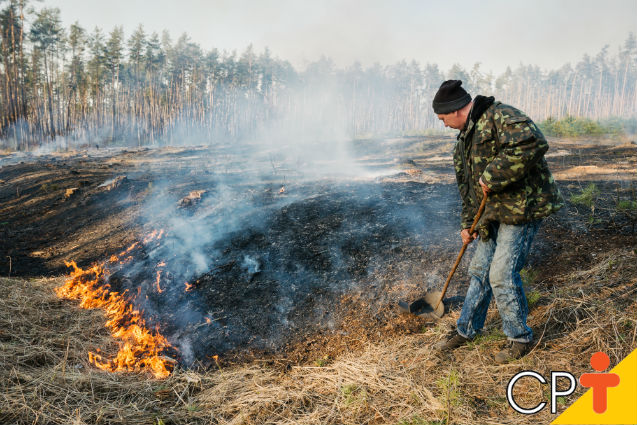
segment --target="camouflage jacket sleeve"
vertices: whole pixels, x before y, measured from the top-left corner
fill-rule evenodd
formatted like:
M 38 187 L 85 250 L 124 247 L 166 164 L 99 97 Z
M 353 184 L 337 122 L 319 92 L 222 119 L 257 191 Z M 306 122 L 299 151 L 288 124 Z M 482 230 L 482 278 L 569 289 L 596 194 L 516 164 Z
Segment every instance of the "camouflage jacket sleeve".
M 484 183 L 495 192 L 501 191 L 509 185 L 518 181 L 524 177 L 532 166 L 537 163 L 548 149 L 548 143 L 539 129 L 526 115 L 513 108 L 505 108 L 495 113 L 494 117 L 499 147 L 499 152 L 493 160 L 486 168 L 482 176 Z
M 453 157 L 457 183 L 462 201 L 461 224 L 461 229 L 470 228 L 473 220 L 472 213 L 473 215 L 473 210 L 469 204 L 468 206 L 469 198 L 469 191 L 470 189 L 465 174 L 464 163 L 462 159 L 463 154 L 462 149 L 463 140 L 459 140 L 455 146 Z

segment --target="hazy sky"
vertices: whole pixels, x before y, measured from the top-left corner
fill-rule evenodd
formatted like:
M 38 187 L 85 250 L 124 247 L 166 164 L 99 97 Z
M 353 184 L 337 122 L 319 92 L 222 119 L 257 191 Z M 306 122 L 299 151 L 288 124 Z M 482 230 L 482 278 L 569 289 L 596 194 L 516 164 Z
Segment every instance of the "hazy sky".
M 481 1 L 455 0 L 444 1 L 406 0 L 111 0 L 44 0 L 44 7 L 59 7 L 65 27 L 76 21 L 91 31 L 96 25 L 108 32 L 116 25 L 122 25 L 127 37 L 142 22 L 147 33 L 168 29 L 173 39 L 185 32 L 204 49 L 235 50 L 241 52 L 251 42 L 259 53 L 267 45 L 275 56 L 286 59 L 299 68 L 323 55 L 331 57 L 339 67 L 347 66 L 357 60 L 366 66 L 376 62 L 388 64 L 404 59 L 436 63 L 446 72 L 454 62 L 470 68 L 475 62 L 482 62 L 482 70 L 500 73 L 510 64 L 513 68 L 522 62 L 536 64 L 546 69 L 578 61 L 584 53 L 595 54 L 607 43 L 613 55 L 631 31 L 637 33 L 637 0 L 485 0 Z

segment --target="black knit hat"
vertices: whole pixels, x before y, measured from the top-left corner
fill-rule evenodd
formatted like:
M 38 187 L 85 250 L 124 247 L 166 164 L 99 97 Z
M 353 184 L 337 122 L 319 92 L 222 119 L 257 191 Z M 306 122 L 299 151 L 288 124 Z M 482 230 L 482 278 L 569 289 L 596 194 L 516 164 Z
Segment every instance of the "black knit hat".
M 466 105 L 471 101 L 471 96 L 461 86 L 463 81 L 459 80 L 448 80 L 443 82 L 437 92 L 433 100 L 433 109 L 436 114 L 446 114 L 460 109 Z

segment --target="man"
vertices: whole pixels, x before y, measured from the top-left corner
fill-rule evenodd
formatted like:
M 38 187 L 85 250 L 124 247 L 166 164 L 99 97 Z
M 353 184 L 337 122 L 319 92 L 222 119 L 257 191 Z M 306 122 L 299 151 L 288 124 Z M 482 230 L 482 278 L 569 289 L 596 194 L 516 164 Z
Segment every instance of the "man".
M 470 282 L 455 332 L 435 347 L 446 353 L 474 338 L 484 325 L 489 304 L 493 295 L 502 321 L 502 326 L 510 345 L 495 356 L 496 363 L 504 363 L 523 356 L 532 348 L 533 332 L 527 325 L 528 304 L 522 286 L 520 272 L 524 265 L 533 239 L 543 218 L 563 207 L 563 201 L 549 170 L 543 154 L 549 149 L 546 139 L 529 117 L 514 107 L 495 101 L 493 97 L 476 96 L 473 101 L 459 80 L 449 80 L 442 83 L 433 100 L 433 109 L 445 126 L 460 130 L 454 150 L 454 163 L 459 191 L 462 199 L 461 236 L 463 242 L 469 243 L 480 236 L 469 268 Z M 474 234 L 468 232 L 483 196 L 487 196 L 486 207 Z

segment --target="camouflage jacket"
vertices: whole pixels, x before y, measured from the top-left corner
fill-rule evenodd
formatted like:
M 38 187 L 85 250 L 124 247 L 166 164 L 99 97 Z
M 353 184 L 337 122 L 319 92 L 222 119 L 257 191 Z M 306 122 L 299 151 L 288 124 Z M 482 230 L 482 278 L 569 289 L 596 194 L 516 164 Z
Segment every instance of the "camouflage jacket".
M 545 217 L 560 209 L 564 203 L 543 155 L 548 149 L 548 144 L 542 133 L 529 117 L 514 107 L 497 102 L 491 97 L 477 96 L 465 127 L 458 135 L 454 151 L 454 163 L 457 181 L 462 201 L 461 225 L 463 229 L 470 228 L 483 196 L 479 180 L 482 176 L 483 181 L 490 189 L 484 213 L 478 225 L 478 230 L 482 239 L 489 239 L 489 223 L 496 222 L 507 224 L 521 224 Z

